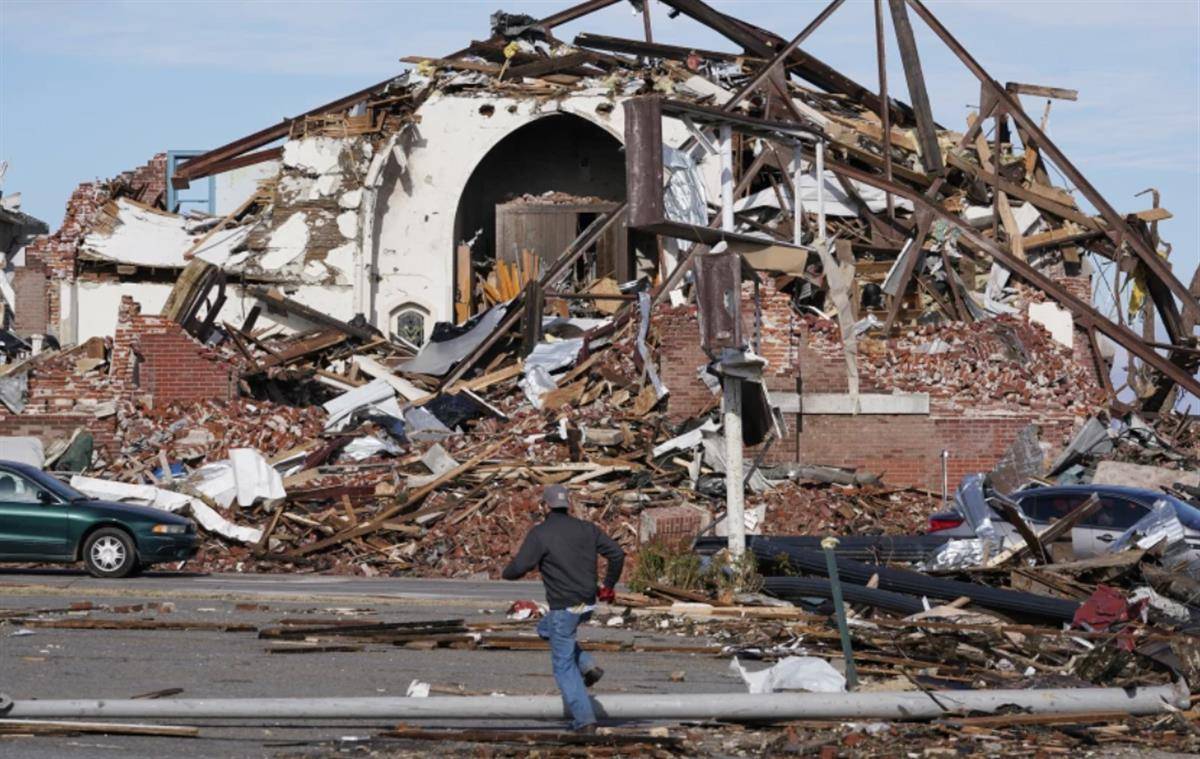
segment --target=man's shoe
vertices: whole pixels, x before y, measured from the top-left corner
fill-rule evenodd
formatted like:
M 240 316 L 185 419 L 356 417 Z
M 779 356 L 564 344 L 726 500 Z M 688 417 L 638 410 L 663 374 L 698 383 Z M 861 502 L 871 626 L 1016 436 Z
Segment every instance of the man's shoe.
M 596 683 L 600 681 L 604 674 L 604 670 L 599 667 L 594 667 L 583 673 L 583 680 L 586 687 L 591 687 Z
M 593 735 L 597 734 L 597 723 L 590 723 L 574 729 L 575 734 L 589 735 Z

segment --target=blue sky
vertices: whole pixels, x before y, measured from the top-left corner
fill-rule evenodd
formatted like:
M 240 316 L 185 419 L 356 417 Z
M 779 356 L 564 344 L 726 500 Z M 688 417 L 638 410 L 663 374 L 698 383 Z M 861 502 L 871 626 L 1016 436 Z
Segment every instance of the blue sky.
M 571 0 L 434 0 L 319 3 L 289 2 L 93 2 L 0 0 L 0 158 L 10 161 L 5 192 L 22 192 L 25 210 L 58 227 L 68 195 L 79 181 L 112 175 L 143 162 L 159 150 L 213 147 L 401 71 L 400 57 L 411 54 L 442 55 L 488 35 L 488 17 L 496 8 L 542 16 L 571 4 Z M 1118 210 L 1133 211 L 1150 206 L 1134 193 L 1155 185 L 1175 218 L 1160 225 L 1163 237 L 1174 244 L 1173 264 L 1186 283 L 1200 257 L 1200 4 L 1193 0 L 927 0 L 940 19 L 997 79 L 1079 89 L 1079 102 L 1055 102 L 1048 132 Z M 812 38 L 806 49 L 870 88 L 876 86 L 871 2 L 849 0 Z M 914 15 L 913 19 L 938 121 L 959 130 L 978 95 L 978 84 Z M 711 4 L 790 38 L 824 7 L 824 0 L 739 0 Z M 657 41 L 733 50 L 733 45 L 685 17 L 669 20 L 664 6 L 652 2 Z M 641 19 L 624 2 L 558 30 L 567 41 L 581 30 L 627 37 L 641 36 Z M 905 100 L 904 79 L 893 44 L 890 52 L 889 84 Z M 1026 108 L 1040 114 L 1043 101 L 1026 97 Z

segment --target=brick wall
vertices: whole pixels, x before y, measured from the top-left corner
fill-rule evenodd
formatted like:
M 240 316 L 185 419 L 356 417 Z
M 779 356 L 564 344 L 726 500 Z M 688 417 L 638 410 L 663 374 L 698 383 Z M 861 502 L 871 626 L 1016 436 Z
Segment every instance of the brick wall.
M 97 450 L 112 454 L 116 439 L 119 405 L 132 401 L 158 407 L 174 401 L 209 400 L 229 400 L 236 396 L 236 368 L 184 332 L 178 325 L 162 317 L 141 315 L 139 305 L 126 295 L 120 307 L 117 332 L 114 338 L 95 338 L 64 352 L 44 354 L 34 359 L 28 373 L 27 405 L 18 416 L 0 406 L 0 435 L 31 435 L 41 438 L 45 445 L 56 439 L 69 437 L 78 426 L 93 433 Z
M 660 377 L 670 390 L 667 412 L 670 421 L 677 423 L 701 414 L 719 404 L 719 400 L 697 376 L 697 370 L 709 363 L 709 359 L 700 347 L 696 304 L 675 307 L 661 304 L 654 313 L 654 325 L 660 340 L 658 351 Z M 794 367 L 799 356 L 800 346 L 797 334 L 800 322 L 791 306 L 790 296 L 777 290 L 772 281 L 768 280 L 760 287 L 761 319 L 758 325 L 756 351 L 767 360 L 767 383 L 769 390 L 795 390 Z M 744 282 L 742 304 L 743 334 L 748 343 L 755 342 L 756 322 L 752 285 Z
M 1019 319 L 954 326 L 946 335 L 951 341 L 976 340 L 984 346 L 977 366 L 957 366 L 958 375 L 939 375 L 936 362 L 906 350 L 932 337 L 909 333 L 900 339 L 859 341 L 861 393 L 926 392 L 931 396 L 929 415 L 785 415 L 790 430 L 782 440 L 775 441 L 766 458 L 767 463 L 800 462 L 862 469 L 882 474 L 889 484 L 941 490 L 941 450 L 949 450 L 948 473 L 951 488 L 967 473 L 991 469 L 1023 428 L 1033 423 L 1049 456 L 1061 449 L 1089 412 L 1102 406 L 1086 340 L 1077 339 L 1073 355 L 1049 342 L 1049 336 Z M 846 367 L 837 322 L 795 314 L 788 298 L 768 282 L 762 289 L 762 354 L 769 359 L 766 380 L 769 389 L 776 392 L 843 393 L 848 391 Z M 719 399 L 696 376 L 696 368 L 709 360 L 700 349 L 696 306 L 660 307 L 653 318 L 660 342 L 660 374 L 670 390 L 668 418 L 676 424 L 719 406 Z M 975 384 L 975 372 L 986 369 L 992 329 L 1017 335 L 1017 339 L 1051 353 L 1060 362 L 1060 376 L 1044 367 L 1005 361 L 994 384 L 1023 391 L 981 396 Z M 1060 382 L 1070 393 L 1048 390 L 1027 394 L 1022 392 L 1043 380 Z M 753 306 L 748 288 L 744 293 L 744 334 L 751 335 Z M 1089 286 L 1083 277 L 1063 277 L 1081 291 Z M 1038 373 L 1056 375 L 1039 379 Z
M 25 266 L 14 269 L 12 285 L 16 301 L 14 312 L 13 329 L 18 335 L 25 337 L 34 334 L 43 334 L 47 331 L 49 312 L 47 285 L 48 280 L 45 265 L 40 261 L 33 261 Z
M 165 317 L 141 314 L 139 305 L 128 296 L 124 296 L 120 307 L 112 357 L 112 372 L 128 393 L 145 400 L 153 406 L 184 400 L 229 400 L 236 396 L 236 368 L 185 332 L 179 325 Z
M 5 414 L 0 416 L 0 436 L 26 436 L 39 438 L 45 447 L 57 440 L 68 440 L 77 428 L 83 428 L 93 434 L 93 445 L 95 450 L 112 450 L 116 439 L 116 430 L 115 417 L 97 420 L 94 416 L 83 414 L 24 414 L 18 415 Z

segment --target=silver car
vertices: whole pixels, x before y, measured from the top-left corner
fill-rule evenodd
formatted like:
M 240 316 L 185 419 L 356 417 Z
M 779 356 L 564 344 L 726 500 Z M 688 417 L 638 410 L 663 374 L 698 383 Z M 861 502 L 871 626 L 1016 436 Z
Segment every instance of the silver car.
M 1174 512 L 1183 528 L 1183 538 L 1196 556 L 1200 559 L 1200 509 L 1162 492 L 1120 486 L 1092 484 L 1066 486 L 1034 487 L 1010 493 L 1008 499 L 1017 503 L 1022 514 L 1035 532 L 1039 532 L 1083 503 L 1093 495 L 1097 495 L 1101 503 L 1099 509 L 1079 522 L 1071 531 L 1072 548 L 1076 557 L 1082 559 L 1106 553 L 1119 541 L 1124 533 L 1152 512 L 1156 503 L 1165 502 Z M 965 477 L 956 492 L 953 510 L 935 514 L 929 518 L 929 533 L 967 538 L 976 537 L 976 530 L 983 519 L 988 519 L 1004 538 L 1007 545 L 1024 543 L 1018 532 L 991 503 L 993 496 L 982 473 Z

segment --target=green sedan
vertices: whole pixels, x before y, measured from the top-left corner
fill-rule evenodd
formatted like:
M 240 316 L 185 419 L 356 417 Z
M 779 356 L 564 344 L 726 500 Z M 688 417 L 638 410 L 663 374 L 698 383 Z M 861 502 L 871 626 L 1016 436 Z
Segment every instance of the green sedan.
M 73 563 L 80 560 L 94 577 L 122 578 L 149 564 L 189 560 L 198 551 L 198 537 L 192 520 L 149 507 L 101 501 L 83 494 L 34 467 L 16 462 L 0 461 L 0 561 Z

